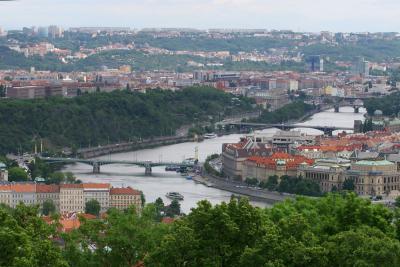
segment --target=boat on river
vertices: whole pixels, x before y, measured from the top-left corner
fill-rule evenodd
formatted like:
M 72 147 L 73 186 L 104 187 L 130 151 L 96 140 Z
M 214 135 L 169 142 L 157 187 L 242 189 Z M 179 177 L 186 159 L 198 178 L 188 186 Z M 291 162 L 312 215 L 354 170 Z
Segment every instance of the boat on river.
M 174 200 L 184 200 L 183 194 L 182 196 L 180 193 L 176 192 L 168 192 L 166 195 L 167 198 Z
M 204 137 L 206 139 L 213 139 L 219 137 L 214 133 L 207 133 L 209 134 L 205 134 Z

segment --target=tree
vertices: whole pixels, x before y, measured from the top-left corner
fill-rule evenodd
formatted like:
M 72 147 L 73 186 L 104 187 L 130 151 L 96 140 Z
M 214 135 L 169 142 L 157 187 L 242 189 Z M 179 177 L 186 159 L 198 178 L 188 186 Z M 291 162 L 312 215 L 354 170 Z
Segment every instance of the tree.
M 47 216 L 55 213 L 56 209 L 54 202 L 50 199 L 43 201 L 42 214 L 46 216 Z
M 38 208 L 34 206 L 26 206 L 20 203 L 15 209 L 11 210 L 4 209 L 0 207 L 0 266 L 21 266 L 44 267 L 68 267 L 67 263 L 63 258 L 60 250 L 48 236 L 56 236 L 56 229 L 54 225 L 49 225 L 38 216 Z
M 274 175 L 275 176 L 270 176 L 267 181 L 266 185 L 266 189 L 267 187 L 269 191 L 270 189 L 271 191 L 276 190 L 276 189 L 278 185 L 278 178 L 279 180 L 278 176 Z
M 97 200 L 93 199 L 86 202 L 85 207 L 85 213 L 90 214 L 97 216 L 99 216 L 101 207 L 99 202 Z
M 6 87 L 4 85 L 0 85 L 0 97 L 5 97 L 6 95 Z
M 251 178 L 249 177 L 245 179 L 245 183 L 249 186 L 256 186 L 260 183 L 259 182 L 257 178 Z
M 355 187 L 354 180 L 352 179 L 347 179 L 343 182 L 343 186 L 342 189 L 345 190 L 350 191 L 354 191 Z
M 173 217 L 177 216 L 181 214 L 181 208 L 180 204 L 178 200 L 173 200 L 170 205 L 166 208 L 166 215 L 169 217 Z
M 140 190 L 141 197 L 141 201 L 142 209 L 145 205 L 146 201 L 144 193 L 141 191 Z
M 13 167 L 8 170 L 8 177 L 10 182 L 28 181 L 28 173 L 23 169 L 19 167 Z
M 395 200 L 395 206 L 399 208 L 400 208 L 400 197 L 397 197 Z
M 73 173 L 69 172 L 66 172 L 65 175 L 64 175 L 67 182 L 72 184 L 75 183 L 76 183 L 76 178 Z
M 146 266 L 233 266 L 237 266 L 241 255 L 245 248 L 254 246 L 257 239 L 264 234 L 263 216 L 261 210 L 253 207 L 249 204 L 248 200 L 243 198 L 239 200 L 232 199 L 229 203 L 223 203 L 214 207 L 207 201 L 202 201 L 198 203 L 198 207 L 192 210 L 190 214 L 176 222 L 173 226 L 169 234 L 164 237 L 162 243 L 146 257 L 145 262 Z
M 60 184 L 65 181 L 65 177 L 64 173 L 60 172 L 55 172 L 50 175 L 50 177 L 49 182 L 55 184 Z

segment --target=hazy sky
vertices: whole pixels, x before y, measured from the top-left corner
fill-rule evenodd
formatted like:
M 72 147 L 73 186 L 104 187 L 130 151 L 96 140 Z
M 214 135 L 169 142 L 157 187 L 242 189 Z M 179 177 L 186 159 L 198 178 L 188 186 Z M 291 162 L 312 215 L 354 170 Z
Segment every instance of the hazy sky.
M 290 29 L 298 31 L 318 31 L 322 30 L 341 31 L 400 31 L 400 0 L 394 0 L 108 0 L 18 0 L 11 2 L 0 0 L 0 26 L 7 29 L 33 25 L 47 25 L 54 24 L 66 27 L 73 26 L 127 26 L 135 28 L 152 27 L 176 27 L 211 28 L 254 28 L 277 29 Z

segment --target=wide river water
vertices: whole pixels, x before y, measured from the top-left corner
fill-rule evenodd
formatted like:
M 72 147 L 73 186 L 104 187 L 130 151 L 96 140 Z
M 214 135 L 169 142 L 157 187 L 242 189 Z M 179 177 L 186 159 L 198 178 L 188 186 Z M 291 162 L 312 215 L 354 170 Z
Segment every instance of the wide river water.
M 166 172 L 163 167 L 155 167 L 150 177 L 144 175 L 144 168 L 130 165 L 109 165 L 101 166 L 101 174 L 92 174 L 92 167 L 88 165 L 77 163 L 79 164 L 67 165 L 63 170 L 74 173 L 78 178 L 85 182 L 106 182 L 111 184 L 116 187 L 127 186 L 143 191 L 147 202 L 154 202 L 159 196 L 163 199 L 165 203 L 171 202 L 165 197 L 165 193 L 173 191 L 181 193 L 185 198 L 181 203 L 182 212 L 188 213 L 191 208 L 195 207 L 197 202 L 205 199 L 215 204 L 225 201 L 229 201 L 231 193 L 219 189 L 211 188 L 205 186 L 186 179 L 178 174 L 173 172 Z M 117 160 L 127 160 L 181 162 L 184 158 L 194 157 L 196 148 L 198 149 L 198 154 L 200 161 L 204 161 L 208 155 L 222 152 L 222 143 L 233 142 L 237 142 L 242 135 L 237 134 L 233 134 L 208 140 L 198 143 L 194 142 L 184 143 L 154 148 L 115 154 L 99 157 L 101 158 Z M 333 109 L 316 114 L 306 121 L 299 124 L 309 126 L 316 125 L 323 126 L 352 127 L 355 120 L 362 120 L 365 113 L 365 109 L 360 109 L 360 113 L 355 114 L 352 107 L 344 107 L 340 109 L 340 113 L 334 113 Z M 312 129 L 303 129 L 299 129 L 309 134 L 320 134 L 320 131 Z M 262 131 L 272 135 L 278 129 L 267 129 Z M 254 205 L 264 207 L 268 204 L 252 201 Z

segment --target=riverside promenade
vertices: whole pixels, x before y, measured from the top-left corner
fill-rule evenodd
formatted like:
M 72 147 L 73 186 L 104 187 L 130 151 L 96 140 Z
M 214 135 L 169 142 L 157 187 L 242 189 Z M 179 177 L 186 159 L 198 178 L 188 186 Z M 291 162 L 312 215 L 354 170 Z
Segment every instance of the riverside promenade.
M 205 185 L 211 187 L 219 189 L 230 192 L 234 195 L 236 194 L 249 197 L 252 200 L 264 202 L 270 204 L 275 204 L 283 201 L 287 199 L 293 199 L 297 196 L 291 194 L 268 191 L 269 190 L 250 187 L 246 186 L 245 184 L 228 180 L 223 180 L 223 178 L 217 178 L 207 174 L 198 175 L 193 178 L 194 181 Z

